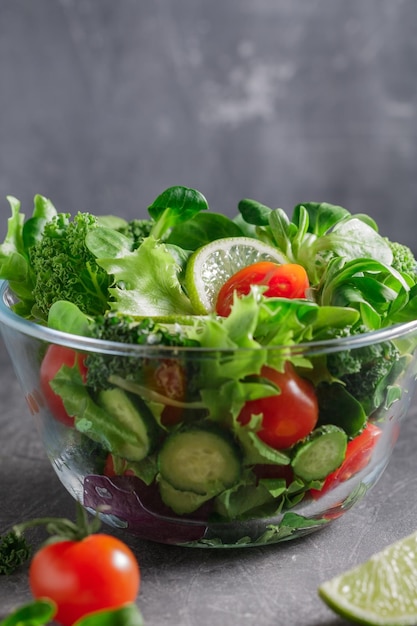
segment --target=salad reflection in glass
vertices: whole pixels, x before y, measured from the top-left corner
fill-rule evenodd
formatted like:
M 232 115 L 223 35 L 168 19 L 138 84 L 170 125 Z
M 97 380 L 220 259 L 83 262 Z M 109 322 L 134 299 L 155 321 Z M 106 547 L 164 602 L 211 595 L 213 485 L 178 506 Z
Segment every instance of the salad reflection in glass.
M 149 208 L 149 218 L 127 221 L 118 217 L 59 213 L 48 199 L 36 195 L 32 217 L 26 219 L 16 198 L 9 197 L 12 213 L 0 252 L 0 278 L 5 280 L 0 316 L 3 334 L 33 412 L 38 414 L 46 449 L 63 484 L 89 509 L 110 505 L 104 519 L 155 540 L 193 545 L 240 545 L 273 542 L 310 532 L 348 509 L 377 480 L 388 461 L 398 430 L 398 420 L 406 411 L 415 374 L 414 352 L 417 344 L 417 263 L 410 249 L 381 235 L 371 217 L 321 202 L 296 205 L 290 220 L 286 213 L 251 200 L 241 200 L 235 220 L 210 211 L 202 193 L 180 186 L 163 191 Z

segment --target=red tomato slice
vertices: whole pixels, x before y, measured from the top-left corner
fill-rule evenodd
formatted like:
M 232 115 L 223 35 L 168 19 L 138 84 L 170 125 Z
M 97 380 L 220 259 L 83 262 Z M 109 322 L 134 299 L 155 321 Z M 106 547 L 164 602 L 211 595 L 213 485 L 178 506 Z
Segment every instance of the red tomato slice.
M 252 285 L 260 285 L 268 287 L 264 293 L 267 297 L 304 298 L 309 285 L 307 274 L 305 270 L 301 265 L 295 264 L 279 264 L 267 261 L 263 261 L 251 265 L 240 270 L 231 277 L 221 288 L 218 295 L 216 305 L 216 311 L 218 315 L 227 317 L 230 312 L 235 292 L 239 296 L 248 294 Z
M 104 534 L 93 534 L 80 541 L 64 540 L 45 545 L 36 553 L 31 562 L 29 573 L 30 588 L 35 598 L 49 598 L 57 604 L 56 621 L 64 626 L 70 626 L 77 620 L 89 613 L 104 609 L 117 608 L 135 600 L 140 586 L 140 570 L 136 559 L 129 547 L 117 538 Z
M 315 498 L 319 497 L 342 482 L 347 480 L 360 471 L 369 463 L 372 453 L 377 442 L 382 433 L 381 429 L 372 423 L 368 423 L 362 432 L 356 437 L 348 442 L 345 458 L 341 466 L 336 470 L 327 476 L 321 490 L 311 490 L 310 493 Z
M 64 364 L 72 368 L 76 363 L 85 382 L 87 369 L 84 363 L 85 359 L 85 355 L 79 353 L 71 348 L 54 344 L 51 344 L 48 348 L 41 364 L 40 371 L 40 385 L 47 405 L 55 419 L 68 426 L 73 426 L 74 422 L 74 418 L 69 416 L 64 407 L 61 397 L 56 394 L 52 389 L 49 383 Z
M 318 403 L 314 387 L 309 381 L 299 376 L 292 365 L 288 361 L 283 373 L 266 366 L 262 368 L 261 373 L 262 377 L 270 380 L 280 388 L 281 394 L 248 401 L 243 407 L 238 417 L 238 421 L 243 425 L 249 423 L 252 415 L 263 414 L 261 429 L 257 433 L 258 437 L 268 445 L 275 449 L 286 449 L 305 437 L 313 430 L 317 423 L 319 411 Z

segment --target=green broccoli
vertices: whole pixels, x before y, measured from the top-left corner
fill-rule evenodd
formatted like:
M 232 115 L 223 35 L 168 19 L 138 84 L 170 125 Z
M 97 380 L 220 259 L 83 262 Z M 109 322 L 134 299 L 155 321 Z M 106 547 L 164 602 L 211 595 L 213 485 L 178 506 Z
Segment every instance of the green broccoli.
M 417 274 L 417 261 L 411 249 L 407 246 L 403 244 L 397 242 L 393 242 L 386 238 L 386 240 L 390 248 L 393 255 L 393 259 L 391 264 L 396 270 L 410 274 Z
M 93 316 L 102 314 L 108 307 L 108 289 L 112 280 L 105 270 L 98 266 L 94 256 L 88 249 L 85 243 L 86 234 L 98 225 L 97 218 L 90 214 L 80 212 L 71 220 L 68 213 L 59 213 L 46 224 L 41 238 L 29 250 L 31 266 L 35 279 L 33 294 L 35 305 L 41 315 L 47 317 L 51 305 L 58 300 L 66 300 L 76 304 L 83 313 Z
M 400 357 L 400 353 L 397 347 L 391 341 L 387 341 L 357 348 L 338 352 L 328 355 L 327 364 L 330 373 L 344 384 L 347 391 L 362 404 L 366 414 L 369 415 L 382 404 L 388 386 L 398 374 L 397 367 Z
M 138 321 L 133 317 L 107 311 L 106 315 L 97 317 L 91 328 L 91 335 L 96 338 L 107 341 L 128 344 L 162 347 L 171 346 L 194 347 L 199 345 L 197 341 L 187 338 L 179 331 L 172 332 L 148 318 Z M 140 384 L 147 384 L 147 378 L 154 367 L 167 358 L 160 357 L 156 355 L 153 361 L 151 354 L 146 361 L 144 357 L 140 359 L 134 356 L 102 354 L 97 352 L 89 354 L 86 360 L 87 372 L 87 385 L 95 391 L 110 388 L 114 385 L 115 377 Z M 175 359 L 179 361 L 180 356 L 176 354 Z M 189 370 L 189 365 L 184 366 Z
M 126 223 L 126 225 L 118 228 L 118 231 L 132 240 L 132 250 L 137 249 L 144 239 L 150 235 L 152 228 L 155 223 L 154 219 L 134 219 Z

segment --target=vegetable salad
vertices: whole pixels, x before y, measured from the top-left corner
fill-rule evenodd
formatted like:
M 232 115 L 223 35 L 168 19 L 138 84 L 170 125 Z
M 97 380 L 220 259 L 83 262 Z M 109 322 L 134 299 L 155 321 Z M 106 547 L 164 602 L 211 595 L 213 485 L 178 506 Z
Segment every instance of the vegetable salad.
M 137 353 L 82 352 L 53 343 L 44 349 L 40 370 L 40 389 L 54 419 L 77 432 L 95 450 L 98 476 L 124 476 L 135 481 L 142 495 L 164 514 L 226 521 L 268 516 L 291 509 L 304 499 L 317 499 L 367 466 L 381 434 L 387 409 L 402 395 L 399 382 L 415 347 L 413 341 L 367 340 L 367 333 L 413 320 L 417 317 L 417 263 L 411 249 L 380 234 L 372 217 L 326 203 L 297 204 L 290 218 L 282 209 L 272 209 L 253 200 L 241 200 L 235 219 L 211 211 L 203 194 L 193 189 L 174 187 L 165 190 L 148 208 L 148 218 L 131 220 L 82 212 L 73 215 L 59 213 L 48 198 L 35 196 L 33 214 L 26 219 L 16 198 L 8 197 L 11 211 L 6 238 L 0 248 L 0 278 L 7 280 L 17 299 L 13 310 L 20 316 L 53 329 L 117 344 L 134 345 Z M 340 347 L 332 351 L 309 350 L 309 346 L 337 340 Z

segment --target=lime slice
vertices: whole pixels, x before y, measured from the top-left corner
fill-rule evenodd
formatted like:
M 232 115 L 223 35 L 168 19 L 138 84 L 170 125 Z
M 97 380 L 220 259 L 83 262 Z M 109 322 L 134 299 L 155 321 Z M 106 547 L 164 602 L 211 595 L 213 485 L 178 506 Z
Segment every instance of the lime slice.
M 191 302 L 197 313 L 206 314 L 214 310 L 218 293 L 223 284 L 234 274 L 242 268 L 261 261 L 270 261 L 278 263 L 288 263 L 286 257 L 276 248 L 258 240 L 248 237 L 229 237 L 215 240 L 195 251 L 188 261 L 185 279 L 185 285 Z
M 318 590 L 319 595 L 330 608 L 340 615 L 357 623 L 365 625 L 390 626 L 409 626 L 417 624 L 417 531 L 409 536 L 394 543 L 372 557 L 364 563 L 322 584 Z

